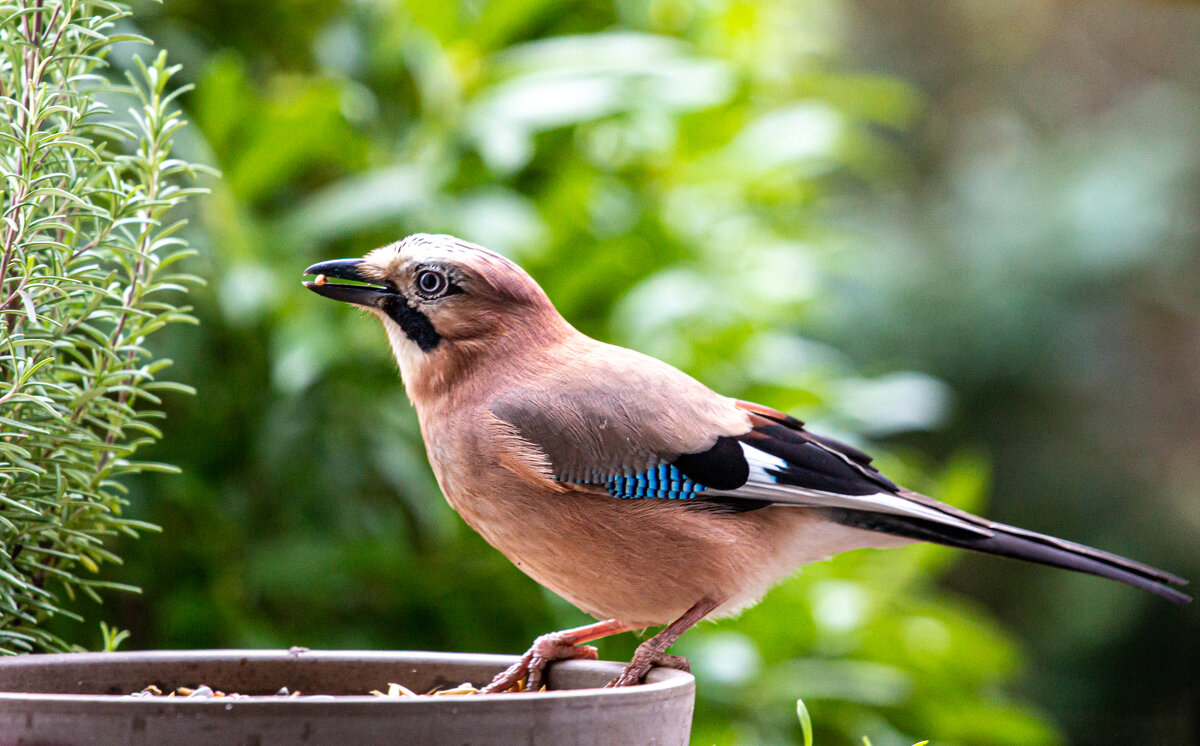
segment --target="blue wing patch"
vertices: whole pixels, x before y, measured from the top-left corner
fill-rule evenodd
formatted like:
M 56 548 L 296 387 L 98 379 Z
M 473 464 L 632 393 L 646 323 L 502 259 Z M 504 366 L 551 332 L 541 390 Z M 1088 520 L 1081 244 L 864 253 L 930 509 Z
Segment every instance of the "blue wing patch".
M 632 499 L 643 498 L 678 499 L 687 499 L 695 497 L 707 489 L 704 485 L 696 483 L 671 464 L 663 464 L 633 475 L 615 475 L 593 474 L 587 479 L 571 480 L 586 484 L 602 484 L 613 497 Z

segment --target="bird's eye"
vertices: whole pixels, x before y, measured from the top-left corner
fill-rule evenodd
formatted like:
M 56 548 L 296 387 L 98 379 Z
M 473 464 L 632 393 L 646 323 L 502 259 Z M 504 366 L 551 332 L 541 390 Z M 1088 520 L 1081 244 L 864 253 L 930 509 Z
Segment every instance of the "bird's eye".
M 449 282 L 445 274 L 439 271 L 430 269 L 419 271 L 416 278 L 416 285 L 419 292 L 424 296 L 430 298 L 436 297 L 445 293 L 449 285 Z

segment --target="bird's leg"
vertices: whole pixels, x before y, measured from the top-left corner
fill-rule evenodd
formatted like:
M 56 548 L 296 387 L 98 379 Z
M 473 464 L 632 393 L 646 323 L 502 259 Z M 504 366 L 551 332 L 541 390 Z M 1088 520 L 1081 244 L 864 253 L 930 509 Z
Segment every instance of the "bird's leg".
M 654 636 L 639 646 L 632 659 L 619 676 L 608 683 L 605 687 L 614 687 L 627 686 L 641 683 L 651 667 L 657 665 L 690 671 L 690 663 L 681 656 L 669 655 L 665 652 L 680 636 L 721 604 L 709 598 L 704 598 Z
M 543 671 L 548 664 L 556 660 L 573 659 L 594 659 L 598 656 L 596 648 L 581 644 L 635 629 L 639 627 L 611 619 L 580 627 L 546 634 L 538 637 L 520 660 L 498 675 L 483 689 L 481 693 L 497 693 L 509 691 L 522 678 L 526 679 L 524 691 L 535 691 L 540 690 Z

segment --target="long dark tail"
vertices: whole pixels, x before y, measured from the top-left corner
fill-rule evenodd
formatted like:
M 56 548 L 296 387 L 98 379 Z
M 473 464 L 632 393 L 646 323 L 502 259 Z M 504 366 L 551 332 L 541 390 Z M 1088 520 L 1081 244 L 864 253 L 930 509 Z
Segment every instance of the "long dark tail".
M 1090 574 L 1114 580 L 1151 592 L 1177 604 L 1189 603 L 1193 598 L 1170 586 L 1187 584 L 1183 578 L 1120 556 L 1054 537 L 989 521 L 985 525 L 992 535 L 986 536 L 934 522 L 886 513 L 832 508 L 832 519 L 841 524 L 949 546 L 1018 559 Z

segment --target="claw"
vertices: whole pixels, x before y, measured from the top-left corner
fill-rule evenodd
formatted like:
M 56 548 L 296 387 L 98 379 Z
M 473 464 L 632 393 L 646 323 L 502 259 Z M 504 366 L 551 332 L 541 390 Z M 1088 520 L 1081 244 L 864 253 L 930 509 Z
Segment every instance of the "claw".
M 690 661 L 682 656 L 672 655 L 650 649 L 644 650 L 640 646 L 633 658 L 620 674 L 604 687 L 611 688 L 641 684 L 651 668 L 657 666 L 672 668 L 690 673 Z
M 518 691 L 538 692 L 541 688 L 544 671 L 549 663 L 559 660 L 578 659 L 597 659 L 598 650 L 592 646 L 574 644 L 572 638 L 561 632 L 555 632 L 538 637 L 528 651 L 514 664 L 494 678 L 481 692 L 486 694 L 509 692 L 524 679 L 524 687 Z
M 544 669 L 552 661 L 568 659 L 597 659 L 598 653 L 597 648 L 581 644 L 616 634 L 637 629 L 637 625 L 610 619 L 583 626 L 547 634 L 537 638 L 527 652 L 514 664 L 493 679 L 481 692 L 486 693 L 497 693 L 513 691 L 541 691 Z
M 653 664 L 657 666 L 675 669 L 687 673 L 691 672 L 690 660 L 682 656 L 667 654 L 664 653 L 655 660 Z

